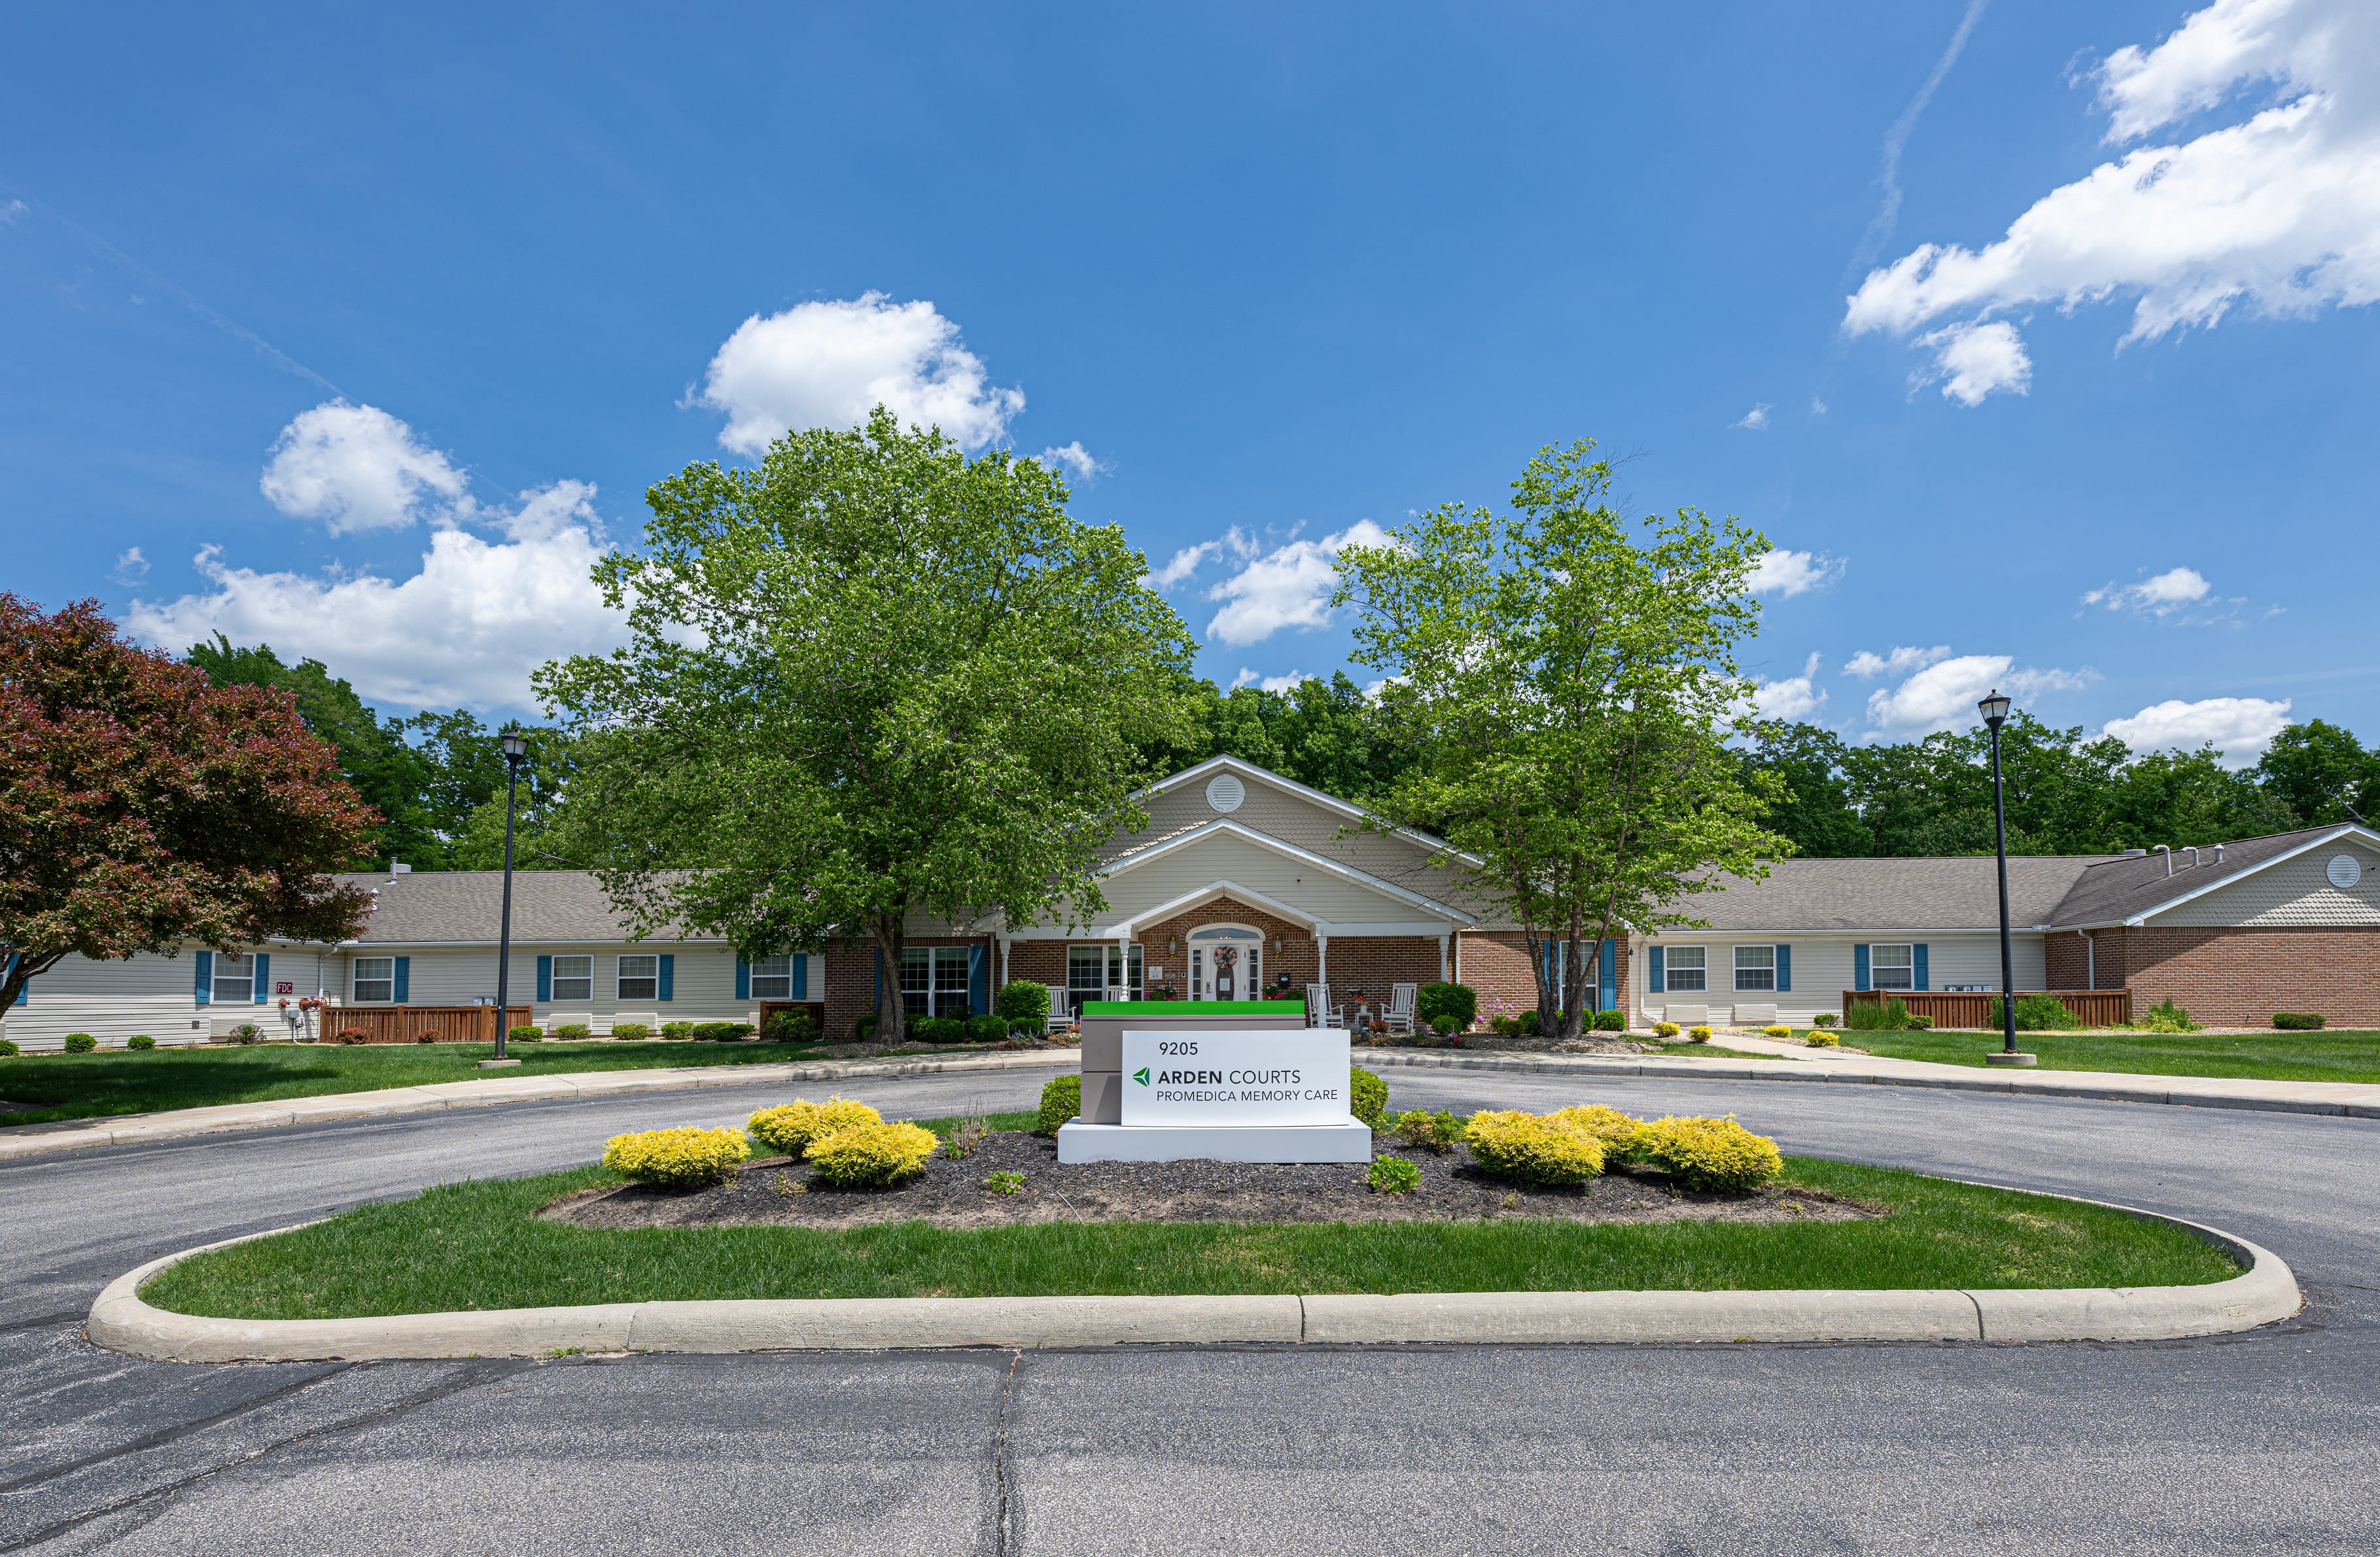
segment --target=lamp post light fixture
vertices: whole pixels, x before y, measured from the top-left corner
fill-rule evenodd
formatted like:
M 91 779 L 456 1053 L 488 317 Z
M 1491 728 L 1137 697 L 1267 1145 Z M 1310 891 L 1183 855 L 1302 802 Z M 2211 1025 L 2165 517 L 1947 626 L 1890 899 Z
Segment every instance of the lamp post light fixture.
M 507 770 L 507 801 L 500 920 L 499 955 L 496 987 L 496 1036 L 493 1060 L 482 1063 L 483 1068 L 516 1064 L 507 1055 L 509 943 L 514 864 L 514 834 L 517 781 L 528 749 L 524 735 L 516 727 L 505 729 L 501 737 L 501 745 Z
M 2000 732 L 2012 702 L 1995 689 L 1977 705 L 1990 734 L 1995 810 L 2002 991 L 2001 996 L 2004 1047 L 2000 1052 L 1985 1054 L 1987 1063 L 2025 1067 L 2035 1064 L 2035 1056 L 2017 1051 L 2010 906 L 2009 901 L 2004 797 L 2000 748 Z

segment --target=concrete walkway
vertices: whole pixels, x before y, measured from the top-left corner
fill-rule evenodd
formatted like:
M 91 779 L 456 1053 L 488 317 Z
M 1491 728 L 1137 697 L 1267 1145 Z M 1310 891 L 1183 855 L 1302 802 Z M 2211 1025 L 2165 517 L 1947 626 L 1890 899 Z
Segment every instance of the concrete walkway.
M 1404 1066 L 1595 1076 L 1693 1076 L 1741 1079 L 1896 1086 L 2189 1106 L 2380 1118 L 2380 1084 L 2292 1081 L 2064 1070 L 1982 1068 L 1831 1051 L 1739 1033 L 1723 1033 L 1713 1040 L 1725 1048 L 1779 1056 L 1775 1059 L 1695 1058 L 1688 1054 L 1619 1056 L 1542 1054 L 1511 1056 L 1448 1050 L 1357 1050 L 1358 1063 L 1374 1068 Z
M 780 1083 L 832 1082 L 843 1079 L 1073 1065 L 1073 1054 L 1037 1052 L 776 1064 L 739 1064 L 569 1073 L 539 1077 L 510 1077 L 43 1124 L 0 1129 L 0 1162 L 98 1146 L 161 1141 L 195 1136 L 267 1129 L 298 1124 L 560 1099 L 608 1097 L 639 1092 Z

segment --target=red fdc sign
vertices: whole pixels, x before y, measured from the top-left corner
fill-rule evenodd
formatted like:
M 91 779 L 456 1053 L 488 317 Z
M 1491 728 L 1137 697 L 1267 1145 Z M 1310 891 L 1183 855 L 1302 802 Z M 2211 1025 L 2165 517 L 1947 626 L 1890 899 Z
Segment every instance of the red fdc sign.
M 295 993 L 294 981 L 283 980 L 275 982 L 275 994 L 280 995 L 289 995 Z

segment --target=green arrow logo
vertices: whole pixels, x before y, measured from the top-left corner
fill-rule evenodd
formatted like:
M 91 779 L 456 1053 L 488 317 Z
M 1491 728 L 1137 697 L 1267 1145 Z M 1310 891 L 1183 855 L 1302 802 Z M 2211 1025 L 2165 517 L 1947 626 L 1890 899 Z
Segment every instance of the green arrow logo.
M 1148 1067 L 1144 1067 L 1134 1074 L 1133 1079 L 1140 1085 L 1147 1086 L 1149 1080 L 1149 1071 Z

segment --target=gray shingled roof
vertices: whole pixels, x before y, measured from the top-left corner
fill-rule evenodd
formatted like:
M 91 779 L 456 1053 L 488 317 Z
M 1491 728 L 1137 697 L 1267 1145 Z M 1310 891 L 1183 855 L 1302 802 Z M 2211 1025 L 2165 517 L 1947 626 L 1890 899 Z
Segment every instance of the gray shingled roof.
M 1719 931 L 1812 930 L 1820 931 L 1997 929 L 1998 903 L 1994 857 L 1788 859 L 1775 863 L 1764 881 L 1727 877 L 1725 889 L 1686 898 L 1682 909 Z M 2009 861 L 2011 925 L 2025 929 L 2046 923 L 2084 872 L 2107 857 L 2012 857 Z
M 2064 927 L 2117 923 L 2188 894 L 2230 879 L 2313 841 L 2353 830 L 2337 824 L 2224 844 L 2222 863 L 2216 864 L 2213 847 L 2201 848 L 2196 866 L 2185 851 L 2174 854 L 2168 877 L 2167 857 L 2158 854 L 2107 859 L 2083 871 L 2048 922 Z
M 498 935 L 503 880 L 501 871 L 417 871 L 395 876 L 381 873 L 341 875 L 340 882 L 375 891 L 377 904 L 359 940 L 364 942 L 407 944 L 494 943 Z M 628 934 L 625 918 L 614 911 L 594 874 L 582 871 L 516 871 L 511 933 L 516 943 L 622 941 Z

